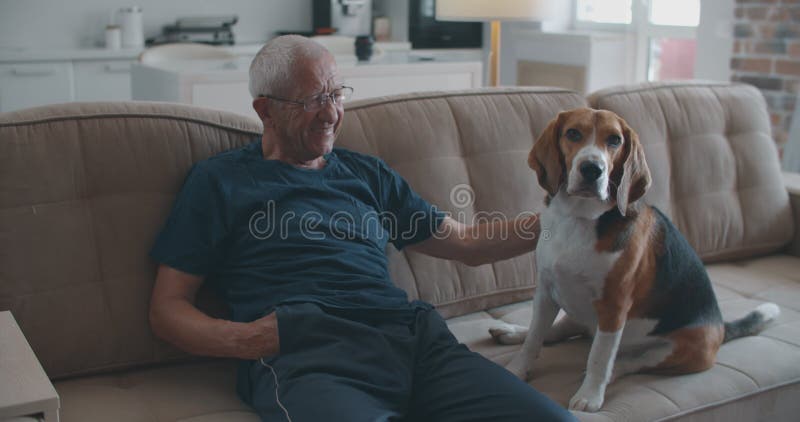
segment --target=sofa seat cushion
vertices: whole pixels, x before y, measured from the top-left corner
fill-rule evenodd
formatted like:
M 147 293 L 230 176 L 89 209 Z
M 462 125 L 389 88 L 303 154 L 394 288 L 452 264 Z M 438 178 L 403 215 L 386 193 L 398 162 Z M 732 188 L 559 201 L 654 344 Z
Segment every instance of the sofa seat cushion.
M 722 346 L 715 367 L 703 373 L 673 377 L 640 374 L 624 377 L 609 387 L 603 409 L 596 414 L 576 413 L 582 421 L 640 421 L 666 418 L 688 420 L 702 413 L 713 413 L 714 420 L 792 420 L 800 408 L 796 399 L 800 391 L 800 259 L 782 254 L 763 258 L 709 265 L 708 269 L 725 319 L 729 320 L 741 317 L 765 301 L 775 302 L 782 308 L 779 319 L 758 336 L 738 339 Z M 577 339 L 542 349 L 541 355 L 534 368 L 533 386 L 564 406 L 581 385 L 590 346 L 590 339 Z M 448 320 L 454 334 L 472 349 L 503 365 L 509 363 L 516 346 L 497 346 L 485 330 L 498 320 L 523 325 L 529 325 L 532 309 L 529 300 Z M 793 417 L 783 412 L 794 411 Z
M 718 355 L 718 363 L 710 370 L 702 373 L 675 377 L 636 375 L 625 377 L 609 387 L 603 409 L 595 414 L 577 413 L 581 421 L 633 421 L 669 419 L 689 420 L 700 417 L 718 420 L 791 420 L 789 411 L 800 412 L 800 404 L 796 399 L 800 393 L 800 258 L 776 255 L 758 259 L 709 265 L 708 269 L 724 316 L 728 320 L 740 317 L 767 300 L 779 303 L 782 312 L 777 322 L 758 336 L 739 339 L 723 346 Z M 258 421 L 257 417 L 235 394 L 235 362 L 217 360 L 62 381 L 55 384 L 62 401 L 62 421 L 136 421 L 187 422 Z M 564 406 L 582 382 L 590 340 L 579 339 L 544 348 L 536 366 L 532 385 Z M 460 341 L 500 364 L 507 364 L 518 347 L 497 345 L 488 335 L 488 328 L 500 321 L 528 325 L 531 314 L 531 302 L 526 301 L 448 319 L 448 325 Z
M 141 370 L 128 371 L 110 375 L 94 376 L 56 382 L 55 387 L 61 399 L 61 422 L 68 422 L 217 422 L 258 422 L 259 418 L 235 393 L 236 362 L 227 360 L 216 360 L 197 363 L 191 363 Z

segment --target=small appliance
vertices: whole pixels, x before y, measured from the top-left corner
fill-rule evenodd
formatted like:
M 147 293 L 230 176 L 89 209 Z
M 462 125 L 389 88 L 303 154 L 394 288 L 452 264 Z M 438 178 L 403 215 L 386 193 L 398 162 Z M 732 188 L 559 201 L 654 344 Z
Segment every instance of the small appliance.
M 315 34 L 332 34 L 353 36 L 366 35 L 370 35 L 372 22 L 372 0 L 313 0 L 313 25 Z
M 203 43 L 215 45 L 233 45 L 235 42 L 232 26 L 238 21 L 238 16 L 233 15 L 220 16 L 186 17 L 177 19 L 174 25 L 168 25 L 163 27 L 161 36 L 148 40 L 148 45 L 154 45 L 167 43 L 184 42 L 190 42 Z

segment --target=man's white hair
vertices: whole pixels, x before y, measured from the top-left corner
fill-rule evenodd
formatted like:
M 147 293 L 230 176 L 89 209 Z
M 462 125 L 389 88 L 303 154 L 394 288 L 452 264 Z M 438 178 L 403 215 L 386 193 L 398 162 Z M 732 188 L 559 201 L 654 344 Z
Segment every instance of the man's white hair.
M 270 40 L 263 46 L 251 63 L 249 70 L 249 92 L 254 99 L 260 96 L 269 95 L 285 95 L 291 84 L 295 63 L 300 59 L 308 57 L 316 57 L 321 54 L 327 53 L 327 49 L 320 44 L 308 38 L 297 35 L 285 35 Z

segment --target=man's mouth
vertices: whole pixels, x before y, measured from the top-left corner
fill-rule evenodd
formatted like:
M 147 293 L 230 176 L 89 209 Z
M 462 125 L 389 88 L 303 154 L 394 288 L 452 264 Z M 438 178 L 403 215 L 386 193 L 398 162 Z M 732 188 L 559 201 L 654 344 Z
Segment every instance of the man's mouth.
M 334 133 L 334 128 L 332 125 L 331 127 L 327 127 L 323 128 L 313 129 L 312 132 L 318 135 L 325 136 L 332 136 Z

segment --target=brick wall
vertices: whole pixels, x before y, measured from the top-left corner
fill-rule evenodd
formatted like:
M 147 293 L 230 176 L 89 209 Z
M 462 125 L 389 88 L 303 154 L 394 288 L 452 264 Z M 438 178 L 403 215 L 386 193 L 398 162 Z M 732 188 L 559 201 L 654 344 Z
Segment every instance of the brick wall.
M 731 62 L 732 80 L 749 83 L 759 88 L 763 93 L 768 105 L 773 128 L 773 137 L 781 150 L 787 140 L 793 112 L 795 108 L 797 95 L 800 90 L 800 0 L 736 0 L 734 33 L 735 43 Z

